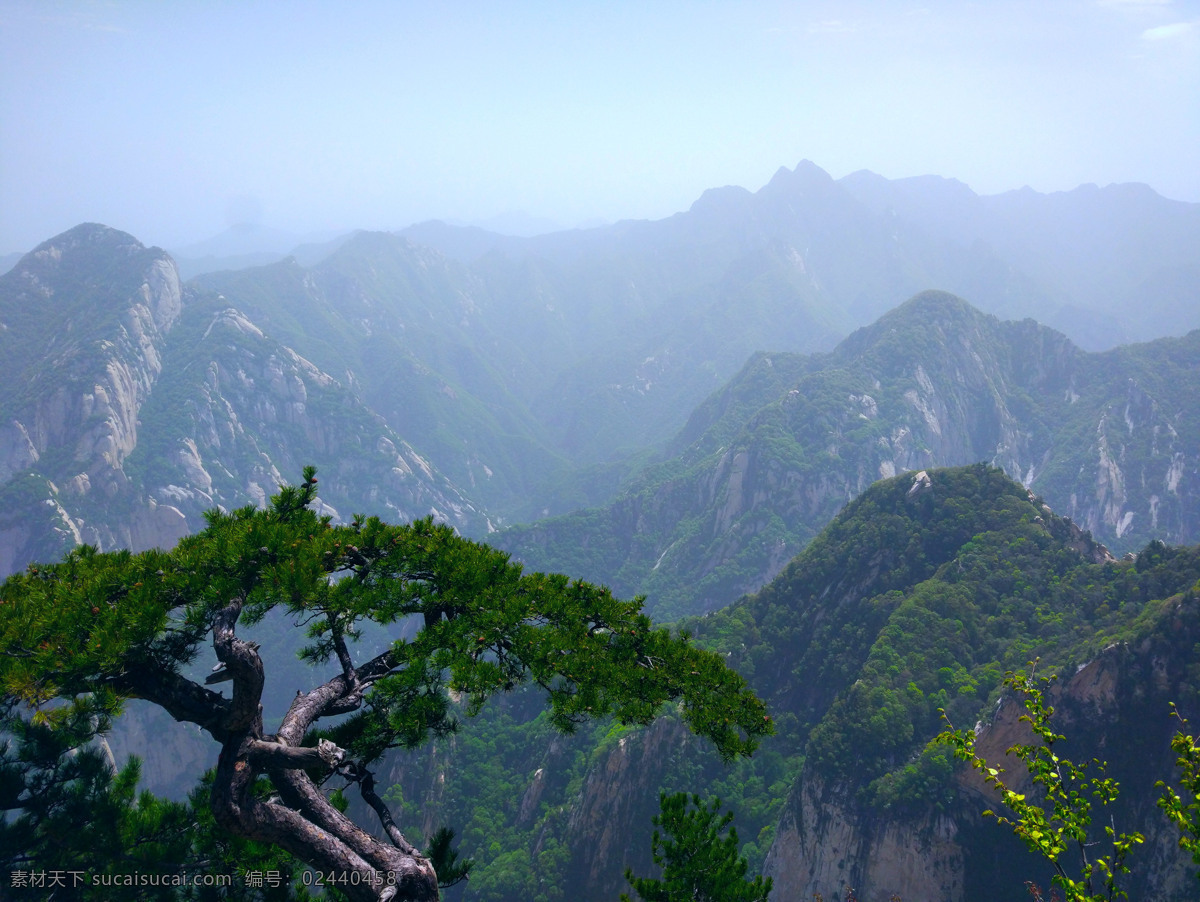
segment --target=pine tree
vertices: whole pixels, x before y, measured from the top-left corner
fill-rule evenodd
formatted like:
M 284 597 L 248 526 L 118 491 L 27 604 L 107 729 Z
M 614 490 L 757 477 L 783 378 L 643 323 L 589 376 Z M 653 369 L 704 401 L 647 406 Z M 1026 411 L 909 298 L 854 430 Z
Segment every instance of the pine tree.
M 211 511 L 204 530 L 165 551 L 100 553 L 84 545 L 53 566 L 33 566 L 0 585 L 0 682 L 10 709 L 65 740 L 42 756 L 40 769 L 57 767 L 105 730 L 126 699 L 144 699 L 211 734 L 221 746 L 207 798 L 215 828 L 230 837 L 281 851 L 338 880 L 335 886 L 351 900 L 438 899 L 438 877 L 428 858 L 404 837 L 374 786 L 372 766 L 388 748 L 411 747 L 456 729 L 459 698 L 467 714 L 477 713 L 490 696 L 531 682 L 545 690 L 551 723 L 566 733 L 589 718 L 613 715 L 622 723 L 647 723 L 671 700 L 695 732 L 711 740 L 724 758 L 749 754 L 772 727 L 763 705 L 719 657 L 650 624 L 638 599 L 622 602 L 606 589 L 558 575 L 525 573 L 502 552 L 462 538 L 430 518 L 401 526 L 363 517 L 339 526 L 311 510 L 318 490 L 314 469 L 306 468 L 301 485 L 283 487 L 266 510 Z M 332 668 L 333 675 L 266 719 L 262 707 L 266 666 L 258 646 L 237 633 L 273 612 L 285 614 L 307 640 L 300 655 L 314 666 Z M 358 791 L 386 838 L 374 837 L 340 810 L 327 784 L 332 774 Z M 414 617 L 422 625 L 416 634 L 372 655 L 358 654 L 357 640 L 367 622 L 389 628 Z M 12 816 L 22 817 L 83 779 L 31 784 L 4 801 Z M 202 684 L 184 675 L 203 644 L 210 644 L 220 664 Z M 9 748 L 2 767 L 20 765 Z
M 748 882 L 745 876 L 749 865 L 740 855 L 736 829 L 731 826 L 733 813 L 720 814 L 721 802 L 715 798 L 705 804 L 697 794 L 690 797 L 685 793 L 670 795 L 663 793 L 660 797 L 660 813 L 652 819 L 656 829 L 652 837 L 653 861 L 663 869 L 662 879 L 635 877 L 630 869 L 625 872 L 626 879 L 644 902 L 765 902 L 772 887 L 772 879 L 759 876 Z M 622 902 L 630 902 L 629 896 L 622 894 Z

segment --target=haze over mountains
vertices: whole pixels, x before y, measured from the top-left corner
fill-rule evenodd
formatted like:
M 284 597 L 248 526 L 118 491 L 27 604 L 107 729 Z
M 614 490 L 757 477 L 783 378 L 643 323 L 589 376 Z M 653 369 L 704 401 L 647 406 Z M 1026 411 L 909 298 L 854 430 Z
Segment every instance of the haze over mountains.
M 758 354 L 722 389 L 700 406 L 674 441 L 670 460 L 643 472 L 635 484 L 607 506 L 508 530 L 490 539 L 538 569 L 577 573 L 608 584 L 623 594 L 648 594 L 650 609 L 663 620 L 720 607 L 765 584 L 849 501 L 877 480 L 903 471 L 987 461 L 1021 481 L 1118 553 L 1140 549 L 1152 538 L 1186 544 L 1200 539 L 1200 500 L 1196 475 L 1200 460 L 1200 423 L 1192 400 L 1200 389 L 1200 332 L 1090 355 L 1053 330 L 1030 321 L 1001 321 L 946 293 L 924 292 L 847 338 L 827 355 Z
M 638 592 L 674 571 L 668 547 L 701 564 L 691 578 L 718 581 L 720 590 L 673 612 L 724 603 L 775 573 L 841 504 L 892 469 L 993 460 L 1119 548 L 1155 536 L 1187 542 L 1197 528 L 1190 507 L 1197 438 L 1181 397 L 1194 375 L 1188 342 L 1094 358 L 1050 330 L 998 323 L 971 311 L 1056 322 L 1086 348 L 1175 333 L 1200 324 L 1200 205 L 1169 202 L 1143 186 L 1088 187 L 1048 196 L 1026 191 L 982 199 L 957 182 L 933 177 L 892 181 L 863 172 L 836 181 L 806 161 L 758 190 L 715 188 L 673 218 L 522 238 L 432 222 L 389 233 L 358 233 L 263 266 L 207 273 L 183 284 L 171 257 L 103 226 L 82 226 L 45 243 L 0 279 L 0 343 L 21 374 L 0 396 L 6 420 L 0 468 L 7 505 L 5 571 L 80 539 L 111 545 L 166 543 L 196 525 L 205 506 L 255 503 L 306 460 L 320 465 L 333 509 L 413 516 L 433 511 L 471 534 L 608 502 L 648 459 L 684 456 L 638 478 L 640 489 L 612 510 L 626 510 L 666 473 L 708 467 L 707 488 L 661 510 L 674 526 L 619 528 L 641 562 L 570 539 L 590 560 L 545 558 Z M 790 430 L 785 401 L 799 397 L 825 406 L 841 436 L 827 441 L 805 415 L 804 465 L 763 462 L 740 431 Z M 827 357 L 808 357 L 931 286 L 968 302 L 904 308 Z M 821 472 L 801 503 L 757 480 L 773 467 L 781 473 Z M 672 530 L 709 523 L 682 545 Z M 538 560 L 529 540 L 501 539 Z M 791 510 L 760 510 L 755 493 Z

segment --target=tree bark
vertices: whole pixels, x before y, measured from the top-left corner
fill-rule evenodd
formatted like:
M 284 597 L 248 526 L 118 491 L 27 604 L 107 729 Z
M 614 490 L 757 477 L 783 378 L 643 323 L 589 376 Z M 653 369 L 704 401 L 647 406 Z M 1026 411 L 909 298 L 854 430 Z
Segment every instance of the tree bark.
M 324 879 L 337 878 L 334 885 L 355 902 L 436 902 L 439 898 L 437 875 L 429 861 L 404 839 L 388 815 L 383 824 L 391 842 L 374 837 L 337 810 L 309 777 L 307 769 L 329 772 L 344 764 L 346 752 L 326 740 L 314 748 L 300 745 L 310 725 L 328 713 L 359 708 L 365 686 L 388 668 L 382 655 L 363 666 L 365 681 L 350 667 L 318 688 L 296 696 L 276 736 L 264 737 L 260 703 L 264 682 L 264 667 L 255 647 L 236 637 L 235 629 L 242 601 L 233 601 L 214 618 L 213 647 L 232 679 L 232 702 L 224 702 L 220 727 L 225 736 L 213 786 L 213 812 L 221 827 L 249 839 L 275 844 L 312 866 Z M 264 801 L 254 795 L 254 784 L 260 775 L 266 775 L 279 795 L 279 801 Z

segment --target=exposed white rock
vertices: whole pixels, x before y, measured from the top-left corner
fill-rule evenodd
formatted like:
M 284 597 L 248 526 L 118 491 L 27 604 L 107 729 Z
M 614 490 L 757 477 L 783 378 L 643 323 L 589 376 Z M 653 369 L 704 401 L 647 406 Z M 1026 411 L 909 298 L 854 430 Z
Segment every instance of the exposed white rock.
M 907 823 L 898 819 L 862 819 L 853 802 L 817 779 L 804 779 L 781 819 L 763 869 L 773 880 L 772 902 L 811 902 L 818 894 L 828 899 L 842 898 L 847 886 L 856 888 L 859 898 L 884 900 L 893 897 L 964 902 L 964 854 L 956 839 L 959 828 L 954 820 L 943 815 L 928 815 Z
M 87 495 L 91 489 L 91 482 L 87 473 L 79 473 L 64 485 L 64 494 L 79 496 Z
M 876 400 L 870 395 L 865 393 L 861 395 L 855 394 L 849 394 L 849 399 L 851 403 L 856 404 L 861 407 L 861 416 L 867 419 L 875 419 L 878 415 L 878 406 Z
M 14 420 L 0 429 L 0 485 L 7 483 L 17 473 L 24 471 L 38 461 L 39 454 L 24 425 L 18 420 Z
M 256 338 L 264 338 L 262 331 L 242 313 L 234 308 L 226 308 L 216 314 L 201 338 L 207 339 L 212 332 L 214 328 L 228 326 L 243 334 L 252 336 Z
M 207 500 L 211 501 L 212 495 L 212 477 L 204 467 L 200 453 L 195 442 L 192 438 L 186 438 L 181 441 L 176 453 L 176 461 L 186 476 L 189 486 Z
M 1122 516 L 1120 520 L 1114 527 L 1117 537 L 1120 538 L 1128 530 L 1134 519 L 1135 515 L 1133 511 L 1126 511 Z
M 750 460 L 748 452 L 740 449 L 732 458 L 727 475 L 724 479 L 724 502 L 716 518 L 714 530 L 718 533 L 726 532 L 745 507 L 743 486 Z
M 1184 472 L 1185 461 L 1185 457 L 1183 453 L 1177 451 L 1173 456 L 1165 478 L 1165 483 L 1167 491 L 1173 494 L 1178 494 L 1178 488 Z
M 146 507 L 137 510 L 129 525 L 129 543 L 132 550 L 139 551 L 154 548 L 171 549 L 190 531 L 185 515 L 177 507 L 166 504 L 156 504 L 152 499 Z
M 1126 496 L 1124 475 L 1118 462 L 1110 452 L 1105 426 L 1107 417 L 1103 415 L 1097 428 L 1097 453 L 1098 457 L 1095 490 L 1097 509 L 1089 518 L 1088 527 L 1094 533 L 1099 531 L 1099 527 L 1102 522 L 1115 530 L 1123 518 Z
M 154 323 L 159 331 L 166 332 L 176 323 L 182 311 L 182 293 L 178 269 L 169 257 L 154 262 L 148 271 L 143 289 L 145 297 L 151 308 Z

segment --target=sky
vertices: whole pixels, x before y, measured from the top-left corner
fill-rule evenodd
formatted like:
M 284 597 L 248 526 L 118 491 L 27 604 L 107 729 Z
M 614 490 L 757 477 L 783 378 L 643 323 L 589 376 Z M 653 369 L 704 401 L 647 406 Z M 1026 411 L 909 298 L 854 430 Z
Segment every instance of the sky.
M 891 179 L 932 173 L 961 180 L 982 195 L 1030 186 L 1042 192 L 1069 190 L 1083 183 L 1144 182 L 1169 198 L 1200 203 L 1200 0 L 1078 0 L 911 2 L 730 2 L 726 0 L 509 2 L 256 2 L 252 0 L 0 0 L 0 254 L 25 250 L 81 222 L 103 222 L 149 243 L 177 249 L 243 222 L 299 234 L 399 227 L 431 218 L 475 222 L 518 211 L 569 227 L 599 221 L 660 218 L 687 209 L 705 189 L 731 184 L 757 190 L 779 169 L 809 159 L 836 178 L 866 168 Z

